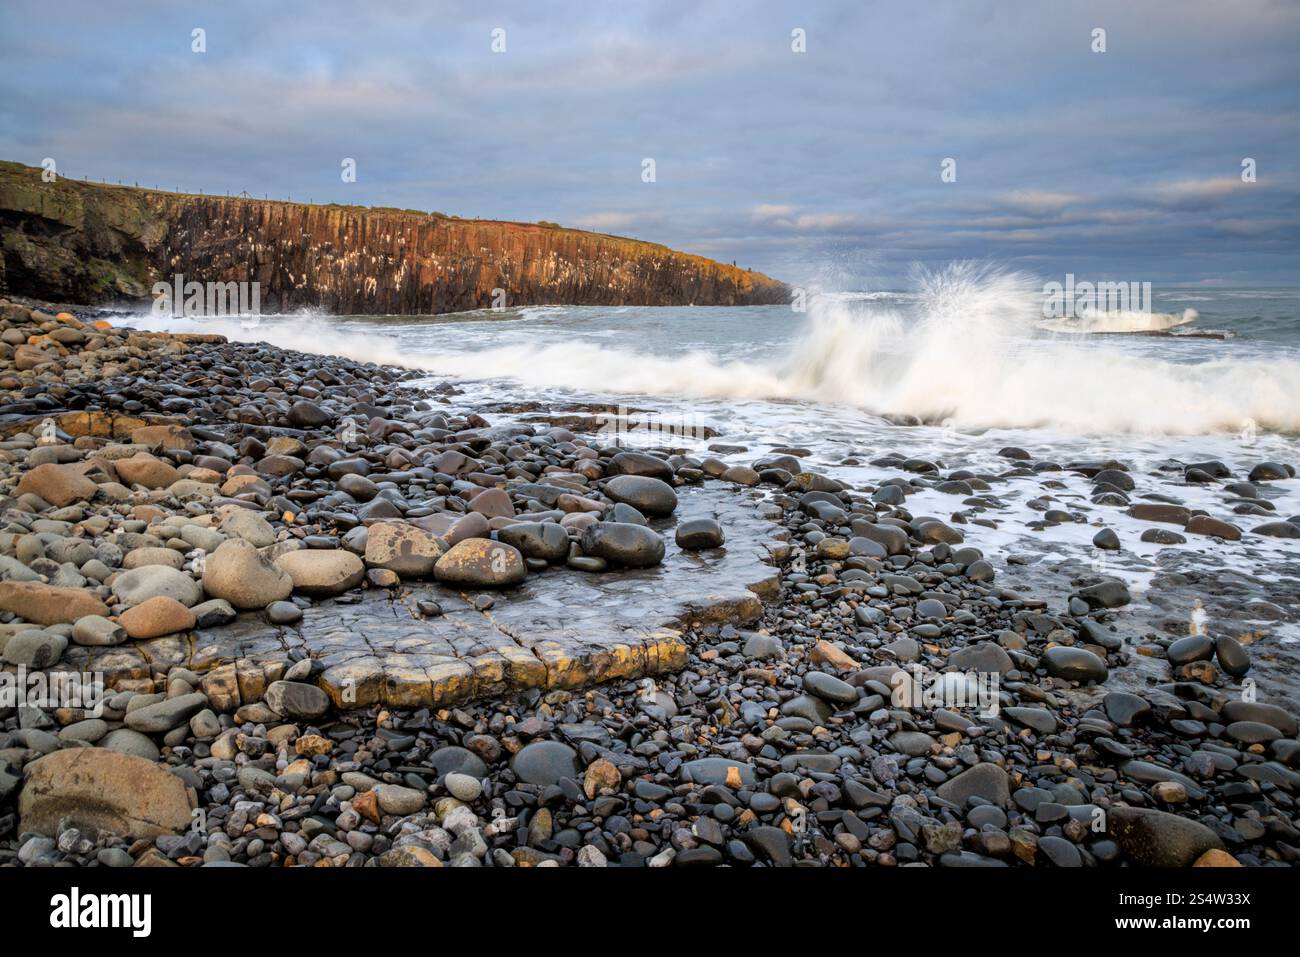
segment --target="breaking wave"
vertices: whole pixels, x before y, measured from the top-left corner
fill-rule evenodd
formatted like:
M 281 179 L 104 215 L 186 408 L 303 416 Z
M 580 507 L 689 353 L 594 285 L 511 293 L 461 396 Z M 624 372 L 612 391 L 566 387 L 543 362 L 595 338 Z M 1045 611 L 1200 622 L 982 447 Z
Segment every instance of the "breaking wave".
M 1245 427 L 1288 433 L 1300 432 L 1300 361 L 1225 356 L 1204 362 L 1170 362 L 1149 354 L 1115 348 L 1115 339 L 1043 333 L 1041 282 L 1025 274 L 957 263 L 939 272 L 921 275 L 909 302 L 887 297 L 814 296 L 801 332 L 774 360 L 727 359 L 708 351 L 659 351 L 651 338 L 644 349 L 609 347 L 574 336 L 541 334 L 486 344 L 469 334 L 450 335 L 446 323 L 406 326 L 402 336 L 341 331 L 332 318 L 308 315 L 265 320 L 254 326 L 234 320 L 141 320 L 141 326 L 221 332 L 237 339 L 265 341 L 288 348 L 399 365 L 474 380 L 509 379 L 531 387 L 579 389 L 586 392 L 718 399 L 799 401 L 853 407 L 875 414 L 951 425 L 956 428 L 1056 428 L 1083 434 L 1111 433 L 1192 435 L 1239 431 Z M 1147 322 L 1171 328 L 1188 323 L 1190 310 L 1179 316 L 1145 316 Z M 1133 318 L 1115 318 L 1120 327 L 1090 331 L 1154 331 Z
M 1193 323 L 1200 317 L 1196 309 L 1187 308 L 1180 314 L 1134 311 L 1100 311 L 1090 315 L 1069 319 L 1045 320 L 1040 325 L 1048 331 L 1081 334 L 1112 334 L 1135 333 L 1145 334 L 1165 332 Z

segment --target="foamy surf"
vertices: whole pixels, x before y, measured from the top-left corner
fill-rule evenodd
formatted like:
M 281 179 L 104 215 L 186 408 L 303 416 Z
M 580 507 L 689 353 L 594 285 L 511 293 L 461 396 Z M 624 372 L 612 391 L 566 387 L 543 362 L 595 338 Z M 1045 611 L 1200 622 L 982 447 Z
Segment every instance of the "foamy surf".
M 1044 329 L 1054 332 L 1078 334 L 1147 334 L 1167 332 L 1195 322 L 1200 317 L 1196 309 L 1187 308 L 1180 314 L 1134 311 L 1105 311 L 1069 319 L 1044 320 L 1040 325 Z
M 1063 336 L 1042 333 L 1042 283 L 1029 275 L 959 263 L 941 272 L 919 275 L 910 303 L 887 297 L 829 295 L 812 297 L 798 334 L 774 341 L 756 358 L 733 344 L 745 334 L 714 310 L 692 311 L 664 326 L 660 309 L 617 315 L 607 310 L 566 311 L 562 306 L 530 310 L 512 323 L 478 322 L 480 317 L 384 320 L 314 316 L 266 317 L 256 324 L 238 319 L 141 319 L 141 326 L 208 331 L 289 348 L 396 365 L 469 380 L 507 380 L 529 388 L 715 400 L 768 400 L 848 407 L 880 416 L 946 424 L 957 429 L 1051 429 L 1077 434 L 1204 435 L 1251 430 L 1300 433 L 1300 361 L 1212 352 L 1210 361 L 1175 361 L 1121 346 L 1127 337 Z M 1122 314 L 1095 331 L 1177 331 L 1197 316 L 1189 309 L 1180 315 Z M 730 356 L 709 347 L 683 351 L 683 342 L 711 324 Z M 621 335 L 599 341 L 593 332 L 614 330 L 621 321 Z

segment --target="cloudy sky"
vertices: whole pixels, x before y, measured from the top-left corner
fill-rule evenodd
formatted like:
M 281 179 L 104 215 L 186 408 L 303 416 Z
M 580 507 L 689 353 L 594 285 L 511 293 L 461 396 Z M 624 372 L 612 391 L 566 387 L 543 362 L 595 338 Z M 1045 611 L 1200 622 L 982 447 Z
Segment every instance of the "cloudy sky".
M 834 2 L 458 2 L 131 3 L 6 0 L 0 8 L 0 157 L 35 164 L 50 156 L 64 175 L 175 188 L 426 209 L 465 216 L 562 223 L 642 238 L 759 269 L 789 281 L 852 288 L 898 287 L 914 268 L 969 258 L 1005 264 L 1041 275 L 1157 282 L 1300 282 L 1300 4 L 1291 0 L 921 0 Z M 342 159 L 356 159 L 357 182 L 342 182 Z M 205 30 L 206 53 L 191 52 L 193 29 Z M 1243 159 L 1254 159 L 1257 181 L 1242 182 Z M 792 51 L 794 30 L 804 31 L 807 52 Z M 955 160 L 955 182 L 941 178 L 944 160 Z M 655 182 L 642 181 L 645 159 L 654 159 Z M 494 30 L 504 30 L 504 52 L 493 52 Z M 1093 52 L 1096 29 L 1104 29 L 1105 52 Z

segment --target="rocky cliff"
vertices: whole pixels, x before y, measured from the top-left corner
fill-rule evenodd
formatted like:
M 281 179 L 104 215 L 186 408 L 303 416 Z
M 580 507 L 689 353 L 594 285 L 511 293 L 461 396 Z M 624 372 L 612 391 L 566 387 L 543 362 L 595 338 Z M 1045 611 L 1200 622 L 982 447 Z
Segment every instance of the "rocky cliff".
M 98 304 L 148 299 L 154 281 L 170 281 L 177 272 L 200 282 L 258 281 L 264 313 L 312 306 L 342 314 L 428 314 L 493 306 L 495 289 L 504 290 L 506 304 L 733 305 L 787 302 L 788 287 L 764 275 L 645 242 L 547 225 L 461 219 L 422 212 L 170 193 L 73 181 L 42 182 L 40 169 L 0 162 L 0 291 L 52 301 Z

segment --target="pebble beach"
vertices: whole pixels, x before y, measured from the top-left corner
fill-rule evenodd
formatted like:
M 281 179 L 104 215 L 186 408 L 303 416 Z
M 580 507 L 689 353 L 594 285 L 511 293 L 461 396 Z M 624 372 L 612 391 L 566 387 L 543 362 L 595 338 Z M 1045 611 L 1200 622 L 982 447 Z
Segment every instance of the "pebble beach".
M 0 698 L 0 866 L 177 867 L 1277 867 L 1300 859 L 1300 751 L 1289 658 L 1250 636 L 1190 626 L 1180 633 L 1131 614 L 1131 581 L 1086 564 L 1039 578 L 985 548 L 981 515 L 1010 483 L 1040 482 L 1048 496 L 1068 479 L 1096 505 L 1124 510 L 1149 544 L 1200 537 L 1222 548 L 1287 547 L 1300 535 L 1300 516 L 1276 511 L 1295 492 L 1292 461 L 1181 461 L 1181 482 L 1224 501 L 1215 511 L 1142 493 L 1145 479 L 1118 457 L 1056 462 L 1014 445 L 987 450 L 996 468 L 947 468 L 942 455 L 880 449 L 845 477 L 814 466 L 807 447 L 627 445 L 611 440 L 599 410 L 570 401 L 478 405 L 454 377 L 213 335 L 133 329 L 125 319 L 27 301 L 0 301 L 0 654 L 10 699 Z M 1084 526 L 1096 551 L 1117 550 L 1117 532 L 1075 509 L 1043 501 L 1041 522 Z M 88 702 L 58 700 L 59 675 L 84 676 Z M 1293 613 L 1280 591 L 1276 618 Z

